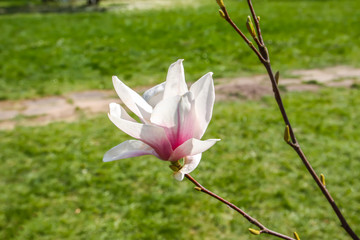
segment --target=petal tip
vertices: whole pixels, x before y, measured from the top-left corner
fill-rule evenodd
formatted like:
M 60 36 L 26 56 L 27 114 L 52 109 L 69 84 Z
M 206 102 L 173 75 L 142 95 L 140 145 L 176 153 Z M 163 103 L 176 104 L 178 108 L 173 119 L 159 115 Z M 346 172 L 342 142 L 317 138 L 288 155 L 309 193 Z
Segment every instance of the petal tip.
M 111 108 L 118 105 L 118 104 L 114 102 L 110 102 L 112 103 L 109 103 L 109 107 Z
M 109 114 L 111 115 L 115 115 L 113 114 L 117 115 L 114 113 L 119 113 L 119 116 L 121 112 L 120 105 L 116 103 L 113 102 L 109 104 Z
M 121 84 L 121 83 L 120 79 L 116 76 L 112 76 L 112 82 L 115 89 L 116 91 L 116 89 L 119 84 Z
M 177 61 L 171 64 L 169 68 L 171 68 L 177 65 L 183 66 L 182 65 L 184 64 L 182 64 L 184 60 L 185 59 L 178 59 Z
M 110 162 L 111 161 L 106 155 L 106 153 L 103 157 L 102 162 Z

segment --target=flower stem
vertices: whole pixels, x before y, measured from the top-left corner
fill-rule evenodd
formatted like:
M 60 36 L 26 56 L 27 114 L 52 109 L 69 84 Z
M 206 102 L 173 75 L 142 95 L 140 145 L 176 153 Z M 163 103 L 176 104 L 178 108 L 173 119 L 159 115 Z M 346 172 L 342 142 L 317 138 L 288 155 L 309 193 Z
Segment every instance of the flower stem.
M 196 187 L 196 189 L 216 199 L 225 204 L 240 214 L 251 223 L 260 228 L 260 234 L 262 233 L 271 235 L 282 239 L 291 240 L 295 240 L 295 239 L 285 235 L 279 233 L 269 229 L 266 227 L 256 219 L 252 217 L 244 211 L 235 205 L 219 196 L 216 194 L 210 191 L 204 187 L 191 176 L 189 174 L 185 174 L 185 177 L 193 183 Z

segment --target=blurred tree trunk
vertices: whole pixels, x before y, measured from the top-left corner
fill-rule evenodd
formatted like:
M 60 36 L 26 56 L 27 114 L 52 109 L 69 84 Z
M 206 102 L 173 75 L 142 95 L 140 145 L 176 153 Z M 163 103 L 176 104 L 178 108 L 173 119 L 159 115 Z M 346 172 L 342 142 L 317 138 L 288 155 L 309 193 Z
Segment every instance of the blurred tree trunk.
M 100 1 L 101 0 L 87 0 L 87 5 L 98 5 Z

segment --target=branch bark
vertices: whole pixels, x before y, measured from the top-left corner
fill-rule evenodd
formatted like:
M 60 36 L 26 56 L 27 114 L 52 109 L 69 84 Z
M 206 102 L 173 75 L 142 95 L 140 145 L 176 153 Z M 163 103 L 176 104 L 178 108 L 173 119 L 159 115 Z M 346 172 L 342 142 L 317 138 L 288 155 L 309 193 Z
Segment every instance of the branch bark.
M 195 185 L 197 190 L 202 192 L 212 197 L 225 204 L 240 214 L 247 220 L 252 224 L 256 226 L 260 229 L 258 234 L 262 234 L 262 233 L 270 235 L 277 237 L 281 239 L 291 240 L 295 240 L 295 239 L 277 232 L 270 229 L 266 227 L 260 222 L 256 219 L 252 217 L 244 211 L 235 205 L 219 196 L 216 194 L 210 191 L 204 187 L 191 176 L 189 174 L 185 174 L 185 177 L 189 180 Z
M 231 19 L 224 4 L 219 5 L 222 10 L 225 14 L 225 19 L 245 41 L 250 47 L 258 57 L 259 59 L 266 69 L 272 85 L 274 96 L 282 116 L 284 122 L 287 127 L 288 125 L 291 140 L 287 141 L 287 142 L 294 150 L 298 155 L 302 161 L 308 171 L 313 178 L 316 183 L 327 200 L 340 221 L 341 225 L 348 234 L 354 240 L 360 240 L 350 226 L 332 197 L 330 193 L 320 179 L 313 168 L 303 152 L 300 145 L 297 140 L 283 104 L 280 92 L 272 70 L 269 54 L 263 39 L 260 26 L 259 19 L 256 15 L 254 8 L 252 4 L 251 0 L 247 0 L 250 11 L 256 28 L 258 42 L 256 40 L 259 50 L 254 47 L 242 32 Z

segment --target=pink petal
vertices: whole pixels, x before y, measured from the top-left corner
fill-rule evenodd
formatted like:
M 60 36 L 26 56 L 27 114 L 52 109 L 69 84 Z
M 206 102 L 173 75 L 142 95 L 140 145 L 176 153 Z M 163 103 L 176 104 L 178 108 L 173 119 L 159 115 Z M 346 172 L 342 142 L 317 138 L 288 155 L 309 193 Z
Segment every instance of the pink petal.
M 178 134 L 179 116 L 179 112 L 178 107 L 181 97 L 179 96 L 175 96 L 164 100 L 158 103 L 153 110 L 150 120 L 151 123 L 163 127 L 168 139 L 171 144 L 173 150 L 178 146 Z
M 207 150 L 215 144 L 220 139 L 209 139 L 204 141 L 193 138 L 188 140 L 181 145 L 177 148 L 174 151 L 171 155 L 169 159 L 169 161 L 176 161 L 187 156 L 191 156 L 196 155 L 203 152 Z
M 152 108 L 143 98 L 130 88 L 128 87 L 115 76 L 113 76 L 113 84 L 116 91 L 118 95 L 124 104 L 141 119 L 144 121 L 148 120 L 151 116 Z
M 176 96 L 176 95 L 181 96 L 187 92 L 188 92 L 188 89 L 185 80 L 184 70 L 182 62 L 183 60 L 181 59 L 176 62 L 171 65 L 170 65 L 167 76 L 166 81 L 163 99 L 164 99 Z
M 195 105 L 196 113 L 199 124 L 198 132 L 193 136 L 199 139 L 203 136 L 210 121 L 212 116 L 213 107 L 215 99 L 215 93 L 213 80 L 212 75 L 214 74 L 210 72 L 202 77 L 196 82 L 191 86 L 190 91 L 194 94 L 195 98 Z
M 128 158 L 145 155 L 153 155 L 158 157 L 158 156 L 154 149 L 149 146 L 141 141 L 135 140 L 128 140 L 114 147 L 105 153 L 105 154 L 102 161 L 107 162 L 121 159 Z
M 191 92 L 188 92 L 181 97 L 177 96 L 171 98 L 165 99 L 157 104 L 153 111 L 152 115 L 150 119 L 151 123 L 164 127 L 167 136 L 174 150 L 176 148 L 187 140 L 193 138 L 194 134 L 198 127 L 198 122 L 197 122 L 193 96 Z
M 110 106 L 110 112 L 108 115 L 111 121 L 121 130 L 127 134 L 137 139 L 141 140 L 145 143 L 152 147 L 158 154 L 160 159 L 167 160 L 170 156 L 172 152 L 172 149 L 164 130 L 162 127 L 155 126 L 153 125 L 143 124 L 136 122 L 130 121 L 124 118 L 117 113 L 121 112 L 121 106 L 117 104 L 113 103 Z
M 199 127 L 199 123 L 197 119 L 195 106 L 194 97 L 192 93 L 188 92 L 184 95 L 183 95 L 179 103 L 178 109 L 179 115 L 179 119 L 177 136 L 178 140 L 177 145 L 176 145 L 172 147 L 176 148 L 183 143 L 188 140 L 195 137 L 195 132 L 197 132 Z

